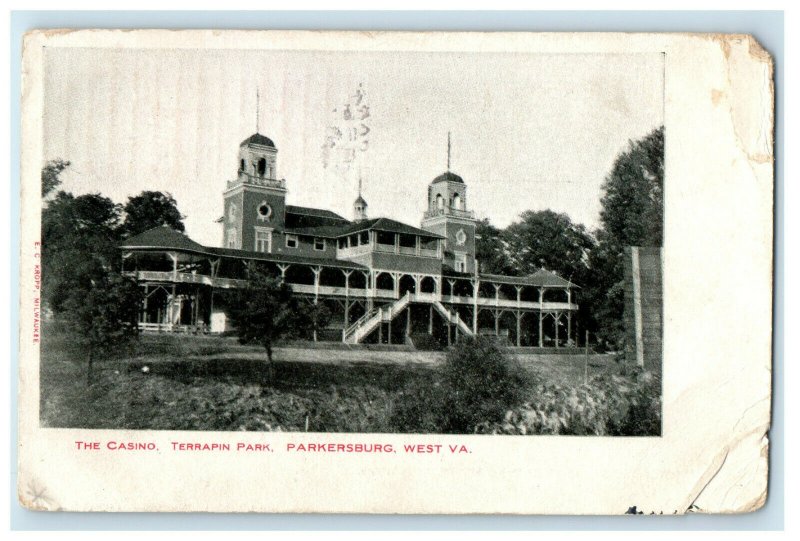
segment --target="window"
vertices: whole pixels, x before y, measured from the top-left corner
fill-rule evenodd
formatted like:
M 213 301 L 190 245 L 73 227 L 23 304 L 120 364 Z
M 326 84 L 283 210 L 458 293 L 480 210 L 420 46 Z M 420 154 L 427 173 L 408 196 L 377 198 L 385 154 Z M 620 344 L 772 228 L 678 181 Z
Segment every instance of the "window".
M 444 200 L 441 194 L 437 194 L 436 199 L 436 206 L 439 210 L 444 208 Z
M 268 230 L 256 228 L 255 233 L 255 251 L 260 252 L 267 253 L 271 253 L 272 230 Z
M 229 248 L 238 248 L 238 243 L 237 232 L 236 228 L 230 228 L 227 232 L 227 239 L 226 246 Z
M 288 248 L 297 248 L 298 246 L 298 237 L 295 235 L 286 235 L 285 246 Z
M 452 205 L 453 208 L 456 209 L 463 210 L 463 207 L 462 200 L 459 195 L 460 194 L 455 194 L 453 198 Z
M 326 243 L 325 239 L 321 238 L 314 238 L 314 250 L 319 251 L 324 251 L 326 247 Z
M 262 177 L 265 175 L 266 171 L 266 161 L 264 158 L 260 158 L 257 163 L 258 167 L 258 175 Z
M 455 254 L 455 270 L 458 272 L 466 273 L 467 269 L 466 254 Z
M 273 211 L 270 205 L 266 201 L 262 201 L 257 210 L 258 214 L 258 219 L 262 221 L 267 221 L 267 222 L 271 221 L 271 216 L 272 218 Z
M 240 171 L 245 171 L 245 161 L 246 160 L 242 159 L 240 161 Z
M 228 210 L 228 221 L 233 223 L 236 219 L 237 215 L 237 207 L 235 203 L 231 202 L 229 205 Z

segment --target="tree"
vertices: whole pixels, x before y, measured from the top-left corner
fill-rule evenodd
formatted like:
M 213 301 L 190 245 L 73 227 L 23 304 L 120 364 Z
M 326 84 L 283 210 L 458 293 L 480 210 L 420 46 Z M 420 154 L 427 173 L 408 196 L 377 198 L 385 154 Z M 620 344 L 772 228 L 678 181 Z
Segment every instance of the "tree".
M 94 364 L 99 354 L 115 355 L 127 344 L 138 336 L 138 316 L 143 294 L 134 280 L 125 278 L 115 271 L 102 270 L 86 266 L 86 276 L 81 276 L 74 282 L 79 285 L 66 290 L 59 318 L 68 330 L 72 330 L 72 340 L 85 352 L 87 360 L 87 385 L 92 384 Z
M 307 338 L 317 330 L 326 327 L 330 318 L 330 311 L 323 304 L 310 304 L 304 303 L 294 296 L 290 286 L 277 277 L 272 276 L 252 264 L 248 270 L 248 286 L 234 294 L 231 312 L 232 323 L 236 329 L 240 343 L 260 343 L 267 353 L 269 378 L 272 382 L 274 377 L 273 364 L 273 347 L 275 342 L 282 338 L 302 337 Z
M 153 228 L 165 225 L 184 233 L 183 217 L 178 210 L 176 201 L 171 194 L 157 191 L 144 191 L 138 195 L 129 198 L 123 209 L 125 217 L 122 226 L 122 235 L 125 239 Z
M 601 216 L 602 227 L 608 241 L 618 246 L 661 246 L 663 238 L 663 188 L 664 166 L 664 127 L 661 126 L 637 142 L 630 141 L 628 150 L 618 156 L 611 171 L 604 181 Z
M 71 165 L 70 162 L 60 159 L 55 159 L 53 160 L 49 160 L 42 169 L 41 174 L 41 181 L 42 197 L 44 198 L 61 185 L 60 175 L 65 169 Z
M 481 272 L 495 274 L 515 275 L 516 273 L 509 260 L 504 243 L 502 235 L 503 231 L 492 225 L 488 219 L 484 218 L 476 223 L 476 259 L 478 260 Z
M 62 311 L 66 300 L 72 290 L 85 291 L 93 280 L 98 280 L 106 272 L 119 268 L 119 255 L 117 248 L 120 207 L 112 201 L 98 194 L 87 194 L 76 197 L 60 190 L 42 211 L 42 259 L 43 301 L 56 313 Z
M 594 240 L 583 225 L 573 223 L 568 215 L 550 210 L 542 211 L 525 211 L 520 215 L 520 219 L 507 227 L 502 233 L 502 238 L 505 244 L 510 264 L 521 274 L 530 274 L 543 267 L 579 284 L 586 275 L 588 267 L 588 254 L 594 246 Z
M 590 274 L 584 296 L 591 308 L 596 330 L 601 338 L 620 344 L 624 336 L 623 320 L 624 302 L 624 247 L 629 246 L 662 246 L 663 240 L 664 126 L 658 128 L 640 140 L 629 142 L 628 149 L 619 155 L 604 182 L 601 215 L 601 227 L 596 234 L 598 242 L 589 259 Z

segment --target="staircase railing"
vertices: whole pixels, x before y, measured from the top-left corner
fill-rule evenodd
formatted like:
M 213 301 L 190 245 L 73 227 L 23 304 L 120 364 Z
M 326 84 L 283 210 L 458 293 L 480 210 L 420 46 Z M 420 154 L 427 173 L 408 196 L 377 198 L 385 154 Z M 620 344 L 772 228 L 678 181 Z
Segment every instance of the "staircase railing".
M 468 335 L 472 335 L 473 333 L 472 329 L 462 320 L 458 313 L 447 308 L 439 301 L 434 301 L 433 304 L 436 309 L 451 323 L 457 325 L 461 331 Z
M 344 341 L 356 343 L 374 328 L 373 319 L 377 322 L 390 321 L 399 313 L 408 306 L 412 299 L 412 294 L 408 291 L 405 295 L 387 307 L 378 307 L 369 311 L 346 329 L 344 335 Z

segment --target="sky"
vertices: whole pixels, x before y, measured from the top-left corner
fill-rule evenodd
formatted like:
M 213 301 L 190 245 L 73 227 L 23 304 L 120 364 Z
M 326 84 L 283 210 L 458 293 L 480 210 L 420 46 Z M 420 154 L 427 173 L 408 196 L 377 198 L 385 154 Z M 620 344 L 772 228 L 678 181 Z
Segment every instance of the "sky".
M 360 177 L 370 217 L 386 216 L 417 226 L 426 207 L 428 182 L 447 169 L 447 132 L 451 132 L 450 168 L 467 183 L 467 207 L 499 227 L 505 227 L 526 210 L 555 209 L 591 229 L 598 227 L 602 184 L 619 152 L 663 123 L 663 56 L 659 54 L 545 54 L 384 52 L 151 50 L 71 48 L 51 48 L 45 53 L 44 161 L 61 157 L 73 164 L 63 175 L 62 189 L 78 194 L 98 192 L 120 203 L 144 190 L 166 191 L 176 198 L 190 237 L 205 245 L 220 245 L 224 184 L 237 175 L 239 143 L 257 130 L 271 138 L 277 147 L 277 178 L 286 178 L 289 204 L 328 208 L 350 219 Z M 335 126 L 345 134 L 355 126 L 354 161 L 342 160 L 343 153 L 325 154 L 323 147 Z M 343 120 L 347 103 L 351 112 L 361 109 L 355 120 Z M 360 121 L 365 103 L 370 115 Z

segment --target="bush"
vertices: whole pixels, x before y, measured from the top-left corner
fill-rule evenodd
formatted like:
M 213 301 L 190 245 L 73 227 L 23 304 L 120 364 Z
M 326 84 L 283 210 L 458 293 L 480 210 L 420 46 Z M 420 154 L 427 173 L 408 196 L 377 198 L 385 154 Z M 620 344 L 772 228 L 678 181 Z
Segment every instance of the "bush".
M 478 427 L 478 432 L 497 434 L 544 434 L 620 436 L 658 436 L 661 432 L 661 388 L 660 379 L 652 373 L 633 370 L 628 374 L 595 376 L 588 384 L 575 387 L 552 384 L 542 385 L 537 388 L 533 398 L 520 406 L 509 410 L 501 422 L 483 422 Z
M 484 337 L 470 337 L 460 342 L 448 351 L 445 361 L 434 378 L 425 385 L 406 388 L 397 398 L 393 418 L 394 428 L 400 432 L 473 433 L 479 423 L 501 421 L 506 411 L 520 403 L 531 383 L 529 375 L 515 359 L 505 354 L 493 339 Z

